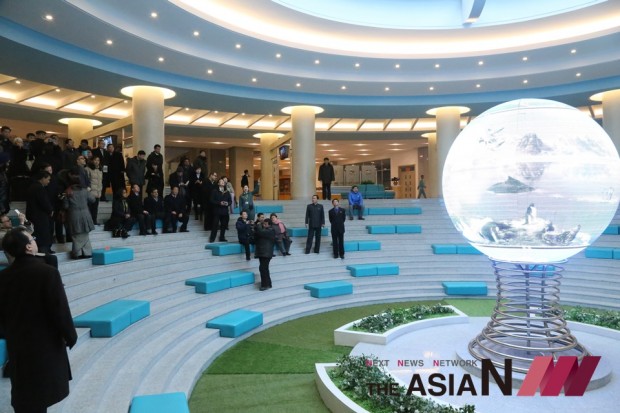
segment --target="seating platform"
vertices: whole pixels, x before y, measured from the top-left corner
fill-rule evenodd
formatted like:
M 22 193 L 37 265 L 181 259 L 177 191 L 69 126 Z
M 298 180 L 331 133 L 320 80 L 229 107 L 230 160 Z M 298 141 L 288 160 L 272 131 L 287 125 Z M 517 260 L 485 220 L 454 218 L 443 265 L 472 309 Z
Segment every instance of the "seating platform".
M 446 295 L 488 295 L 488 290 L 487 286 L 485 282 L 463 281 L 454 281 L 452 282 L 443 282 L 442 284 L 444 291 Z
M 6 342 L 4 339 L 0 339 L 0 370 L 7 361 L 8 359 L 8 355 Z
M 206 327 L 209 328 L 220 329 L 220 337 L 228 337 L 232 338 L 237 337 L 263 324 L 263 313 L 244 309 L 238 309 L 213 319 L 207 322 Z
M 111 337 L 117 334 L 132 324 L 150 315 L 150 304 L 148 301 L 128 300 L 115 300 L 91 310 L 74 318 L 74 323 L 75 327 L 91 328 L 91 337 Z
M 397 215 L 417 215 L 422 214 L 422 210 L 421 207 L 395 207 L 394 210 L 394 214 Z
M 585 249 L 585 258 L 611 259 L 620 259 L 620 250 L 609 247 L 598 247 L 590 246 Z
M 374 276 L 393 275 L 399 275 L 399 265 L 394 263 L 373 263 L 371 264 L 359 264 L 347 265 L 346 269 L 351 272 L 351 276 L 358 277 Z
M 421 233 L 422 231 L 421 225 L 413 224 L 400 224 L 396 225 L 366 225 L 369 234 L 388 234 Z
M 603 232 L 602 234 L 607 235 L 619 235 L 620 233 L 620 226 L 618 225 L 609 225 Z
M 129 261 L 132 261 L 134 257 L 134 253 L 132 248 L 106 248 L 102 249 L 97 249 L 93 250 L 92 257 L 92 265 L 106 265 Z
M 243 285 L 253 284 L 255 277 L 253 272 L 247 271 L 237 270 L 192 278 L 185 281 L 185 285 L 194 286 L 196 293 L 204 294 L 208 294 L 227 289 Z
M 211 250 L 213 256 L 224 256 L 245 253 L 245 249 L 243 245 L 242 245 L 237 242 L 229 242 L 231 243 L 223 242 L 219 243 L 211 243 L 206 245 L 205 248 Z M 254 245 L 250 245 L 250 249 L 253 253 L 254 249 Z
M 481 255 L 482 253 L 477 249 L 471 245 L 469 244 L 458 244 L 456 245 L 457 249 L 457 254 L 472 255 Z
M 290 227 L 292 228 L 287 228 L 287 234 L 291 237 L 307 237 L 308 233 L 308 228 L 302 227 Z M 321 236 L 327 236 L 329 233 L 329 228 L 325 227 L 321 229 Z
M 304 289 L 310 290 L 311 296 L 317 298 L 324 298 L 336 296 L 352 294 L 353 292 L 353 287 L 351 283 L 344 281 L 327 281 L 329 282 L 310 283 L 304 285 Z
M 469 244 L 432 244 L 431 246 L 434 254 L 438 255 L 441 254 L 448 254 L 471 255 L 481 255 L 482 253 L 474 247 Z
M 381 250 L 381 242 L 374 240 L 351 240 L 344 242 L 344 248 L 345 252 L 358 251 Z
M 270 214 L 271 213 L 283 213 L 283 206 L 281 205 L 256 205 L 255 203 L 255 212 L 258 213 Z
M 170 393 L 146 395 L 137 396 L 133 397 L 129 411 L 129 413 L 190 413 L 189 407 L 185 393 L 181 392 L 176 392 L 174 393 Z

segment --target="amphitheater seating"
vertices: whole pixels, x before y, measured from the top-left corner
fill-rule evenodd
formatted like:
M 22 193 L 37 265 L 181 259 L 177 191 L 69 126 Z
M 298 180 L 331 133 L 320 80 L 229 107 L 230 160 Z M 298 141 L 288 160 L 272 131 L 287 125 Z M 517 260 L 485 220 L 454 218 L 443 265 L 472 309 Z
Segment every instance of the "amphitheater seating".
M 406 233 L 421 233 L 422 229 L 420 225 L 412 224 L 400 224 L 396 225 L 370 225 L 366 226 L 369 234 L 393 234 L 397 233 L 401 234 Z
M 204 249 L 211 249 L 212 255 L 216 256 L 220 256 L 233 255 L 238 254 L 245 253 L 245 249 L 242 244 L 236 243 L 215 243 L 211 244 L 207 244 Z
M 5 364 L 8 358 L 6 342 L 4 339 L 0 339 L 0 368 Z
M 374 263 L 372 264 L 360 264 L 348 265 L 346 269 L 350 270 L 352 276 L 357 277 L 373 276 L 392 275 L 399 275 L 399 265 L 392 263 Z
M 291 228 L 287 228 L 287 234 L 291 237 L 307 237 L 308 233 L 308 228 L 302 227 L 289 227 Z M 321 236 L 327 236 L 328 234 L 329 228 L 325 227 L 321 229 Z
M 614 258 L 614 248 L 610 247 L 595 247 L 591 246 L 585 249 L 585 254 L 586 258 L 612 259 Z M 620 259 L 620 256 L 617 257 Z
M 371 208 L 366 208 L 367 214 L 370 215 L 394 215 L 394 208 L 392 207 L 369 207 Z
M 442 284 L 444 291 L 446 295 L 487 295 L 488 291 L 486 283 L 482 282 L 464 281 L 456 281 L 452 282 L 443 282 Z
M 457 254 L 474 255 L 481 255 L 482 253 L 477 249 L 471 245 L 469 244 L 457 244 Z
M 478 250 L 469 244 L 432 244 L 431 246 L 434 254 L 448 254 L 471 255 L 481 255 L 482 253 Z
M 397 215 L 417 215 L 422 214 L 422 209 L 419 207 L 395 207 L 394 210 L 394 214 Z
M 275 213 L 283 213 L 283 206 L 281 205 L 255 205 L 255 212 L 257 213 L 261 213 L 261 212 L 266 214 Z
M 105 265 L 129 261 L 132 261 L 134 257 L 133 249 L 129 248 L 106 248 L 102 249 L 97 249 L 93 250 L 92 259 L 92 265 Z
M 132 400 L 129 413 L 190 413 L 185 393 L 179 392 L 173 393 L 158 394 L 135 396 Z
M 150 303 L 146 301 L 130 300 L 115 300 L 91 310 L 74 318 L 74 325 L 77 327 L 85 327 L 91 329 L 91 337 L 111 337 L 117 334 L 132 324 L 150 315 Z
M 263 313 L 244 309 L 239 309 L 217 317 L 207 322 L 206 327 L 220 330 L 220 336 L 233 338 L 241 335 L 263 324 Z
M 608 235 L 616 235 L 620 234 L 620 226 L 618 225 L 609 225 L 603 232 L 603 234 Z
M 397 234 L 410 233 L 421 233 L 422 229 L 421 225 L 415 224 L 398 224 L 400 225 L 396 225 L 396 232 Z
M 194 286 L 196 293 L 204 294 L 208 294 L 235 287 L 254 283 L 254 272 L 238 270 L 192 278 L 185 281 L 185 285 Z
M 351 294 L 353 293 L 353 288 L 352 284 L 344 281 L 327 281 L 329 282 L 310 283 L 304 285 L 304 289 L 310 290 L 311 296 L 317 298 L 325 298 L 335 296 Z
M 345 252 L 357 251 L 361 251 L 380 250 L 381 248 L 381 242 L 374 240 L 350 240 L 344 242 L 344 248 Z

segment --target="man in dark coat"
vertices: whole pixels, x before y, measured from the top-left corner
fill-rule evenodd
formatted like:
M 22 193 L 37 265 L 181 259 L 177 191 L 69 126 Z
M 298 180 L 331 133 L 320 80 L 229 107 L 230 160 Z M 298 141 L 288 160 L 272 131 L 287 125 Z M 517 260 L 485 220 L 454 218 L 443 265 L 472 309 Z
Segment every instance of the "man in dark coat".
M 2 244 L 4 250 L 16 258 L 14 263 L 0 274 L 0 325 L 5 332 L 9 359 L 8 371 L 11 382 L 11 403 L 16 413 L 25 412 L 46 412 L 48 407 L 64 399 L 69 393 L 69 383 L 71 372 L 66 347 L 72 348 L 78 339 L 59 272 L 53 267 L 41 262 L 35 255 L 38 247 L 25 228 L 18 227 L 12 230 L 4 237 Z
M 156 220 L 159 219 L 165 222 L 165 211 L 164 207 L 163 198 L 159 196 L 159 191 L 157 188 L 153 188 L 150 194 L 144 201 L 144 209 L 148 212 L 151 217 L 151 232 L 153 235 L 157 235 L 156 226 Z
M 331 198 L 331 183 L 335 180 L 335 176 L 334 169 L 328 158 L 326 157 L 323 164 L 319 167 L 319 171 L 318 180 L 322 182 L 322 194 L 324 201 L 325 199 L 330 200 Z
M 109 160 L 108 173 L 113 193 L 116 194 L 123 188 L 125 188 L 125 164 L 122 153 L 115 151 L 114 144 L 110 144 L 107 146 L 107 150 L 110 157 Z
M 28 193 L 26 207 L 26 216 L 29 221 L 33 223 L 34 229 L 34 235 L 39 250 L 43 253 L 51 253 L 52 237 L 51 227 L 52 223 L 52 215 L 54 208 L 48 194 L 46 187 L 50 182 L 51 176 L 49 172 L 45 171 L 41 171 L 35 176 L 35 180 L 29 188 Z
M 339 258 L 344 259 L 344 239 L 346 215 L 345 209 L 339 207 L 339 200 L 335 199 L 332 202 L 333 208 L 328 211 L 329 219 L 331 226 L 331 230 L 334 258 Z
M 275 233 L 268 220 L 265 220 L 261 223 L 256 225 L 255 257 L 259 259 L 259 269 L 261 280 L 260 292 L 272 288 L 272 282 L 270 276 L 269 264 L 273 256 L 273 251 L 275 240 Z
M 214 218 L 213 213 L 214 207 L 211 203 L 211 196 L 214 190 L 217 189 L 217 173 L 212 172 L 207 180 L 203 184 L 202 188 L 203 196 L 202 204 L 204 208 L 204 220 L 203 222 L 205 231 L 210 231 L 212 228 Z
M 152 226 L 150 213 L 145 209 L 143 205 L 141 191 L 140 192 L 141 187 L 137 184 L 133 184 L 129 195 L 127 199 L 127 202 L 131 216 L 135 218 L 138 222 L 140 235 L 150 235 Z
M 147 158 L 147 172 L 153 172 L 152 165 L 157 164 L 159 172 L 163 172 L 163 156 L 161 153 L 161 145 L 157 144 L 154 147 L 153 153 L 152 151 Z
M 212 228 L 210 236 L 210 243 L 214 242 L 219 228 L 220 232 L 219 242 L 228 242 L 225 238 L 225 232 L 228 226 L 229 218 L 229 212 L 230 194 L 225 187 L 225 181 L 222 179 L 218 179 L 218 187 L 212 191 L 210 202 L 213 209 L 213 217 Z
M 140 194 L 142 194 L 143 186 L 145 182 L 146 162 L 145 158 L 146 154 L 143 150 L 139 150 L 137 156 L 136 156 L 127 160 L 126 171 L 127 177 L 131 186 L 138 185 L 140 190 Z
M 312 246 L 313 236 L 315 239 L 315 243 L 314 252 L 318 254 L 320 250 L 321 234 L 321 230 L 325 225 L 325 216 L 323 206 L 318 203 L 318 195 L 312 195 L 312 203 L 307 206 L 305 218 L 305 224 L 308 229 L 308 233 L 305 251 L 308 255 Z
M 179 187 L 173 187 L 170 194 L 164 198 L 165 219 L 163 232 L 165 233 L 169 231 L 169 227 L 171 224 L 173 233 L 177 233 L 177 226 L 178 222 L 181 222 L 180 232 L 188 232 L 187 227 L 189 217 L 186 210 L 186 202 L 179 195 Z

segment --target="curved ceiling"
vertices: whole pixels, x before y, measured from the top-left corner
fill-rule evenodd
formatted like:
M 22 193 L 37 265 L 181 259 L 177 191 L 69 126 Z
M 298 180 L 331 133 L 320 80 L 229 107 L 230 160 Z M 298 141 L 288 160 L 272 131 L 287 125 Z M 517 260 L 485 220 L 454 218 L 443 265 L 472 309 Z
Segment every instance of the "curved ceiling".
M 372 21 L 339 19 L 308 9 L 308 4 L 330 4 L 324 1 L 309 2 L 254 0 L 163 0 L 137 1 L 115 0 L 24 0 L 0 2 L 1 47 L 12 52 L 0 63 L 1 74 L 122 99 L 120 88 L 141 83 L 160 85 L 177 91 L 177 96 L 168 103 L 179 107 L 260 114 L 279 114 L 282 107 L 294 104 L 310 104 L 324 107 L 326 118 L 381 118 L 422 117 L 431 107 L 454 104 L 471 106 L 473 116 L 498 103 L 522 97 L 552 98 L 574 106 L 588 105 L 590 94 L 620 86 L 620 1 L 484 1 L 478 21 L 463 24 L 463 6 L 474 7 L 480 0 L 397 1 L 354 1 L 364 6 L 383 4 L 389 12 L 406 16 L 415 5 L 417 12 L 406 27 L 395 21 L 396 28 Z M 544 4 L 563 7 L 545 10 Z

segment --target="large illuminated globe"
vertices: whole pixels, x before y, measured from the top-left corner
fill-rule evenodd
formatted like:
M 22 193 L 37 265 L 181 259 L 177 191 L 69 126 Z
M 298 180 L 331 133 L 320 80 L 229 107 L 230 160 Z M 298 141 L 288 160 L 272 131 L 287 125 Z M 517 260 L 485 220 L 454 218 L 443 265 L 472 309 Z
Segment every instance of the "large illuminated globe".
M 572 107 L 551 100 L 523 99 L 501 104 L 483 113 L 463 129 L 449 151 L 443 173 L 443 194 L 447 210 L 455 226 L 473 246 L 494 260 L 515 262 L 544 263 L 559 262 L 579 252 L 590 244 L 604 231 L 617 210 L 620 194 L 620 158 L 610 138 L 594 120 Z

